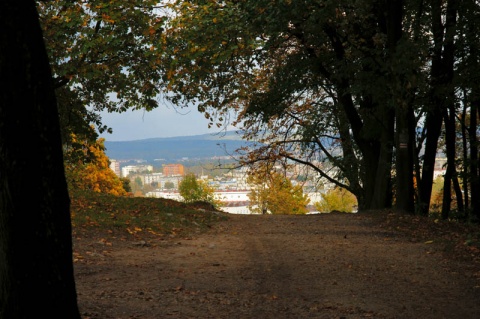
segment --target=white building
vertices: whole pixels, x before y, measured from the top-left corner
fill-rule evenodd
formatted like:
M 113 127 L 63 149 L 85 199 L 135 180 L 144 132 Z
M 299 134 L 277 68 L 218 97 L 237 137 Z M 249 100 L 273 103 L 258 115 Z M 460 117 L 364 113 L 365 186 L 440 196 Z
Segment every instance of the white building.
M 178 201 L 183 201 L 183 198 L 178 191 L 171 191 L 157 190 L 156 190 L 146 193 L 145 197 L 163 198 L 170 199 Z
M 110 160 L 110 164 L 109 166 L 116 175 L 120 177 L 121 176 L 120 163 L 119 161 L 114 160 Z
M 219 209 L 225 212 L 233 214 L 250 214 L 251 212 L 248 207 L 249 203 L 249 199 L 248 195 L 250 191 L 248 190 L 233 190 L 229 191 L 224 189 L 223 191 L 217 191 L 214 193 L 215 199 L 220 201 L 222 203 Z
M 222 203 L 219 209 L 225 212 L 235 214 L 249 214 L 251 213 L 248 208 L 249 202 L 248 193 L 250 192 L 246 190 L 240 191 L 218 191 L 214 192 L 215 199 L 221 201 Z M 179 201 L 183 201 L 182 197 L 178 191 L 154 190 L 146 194 L 146 197 L 164 198 Z
M 219 209 L 227 213 L 234 214 L 251 214 L 251 212 L 248 207 L 249 203 L 250 202 L 234 202 L 228 203 L 228 202 L 223 205 L 224 206 L 219 207 Z
M 249 201 L 249 196 L 248 198 L 249 191 L 247 190 L 234 190 L 230 191 L 224 190 L 226 191 L 215 191 L 214 194 L 215 199 L 220 201 L 223 202 L 244 202 Z
M 150 184 L 154 182 L 158 182 L 157 183 L 161 182 L 162 178 L 164 177 L 163 173 L 154 173 L 150 174 L 145 174 L 144 177 L 144 184 Z
M 153 166 L 151 165 L 129 165 L 121 168 L 121 176 L 123 177 L 127 177 L 131 172 L 135 173 L 147 171 L 152 172 L 153 170 Z

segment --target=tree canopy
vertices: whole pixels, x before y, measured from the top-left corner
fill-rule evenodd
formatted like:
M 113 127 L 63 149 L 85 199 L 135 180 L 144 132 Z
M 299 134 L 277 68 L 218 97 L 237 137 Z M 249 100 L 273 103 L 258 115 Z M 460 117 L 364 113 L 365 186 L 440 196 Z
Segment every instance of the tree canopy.
M 91 128 L 90 124 L 94 124 L 99 132 L 112 129 L 102 124 L 99 111 L 123 112 L 129 109 L 140 109 L 151 110 L 159 105 L 159 87 L 160 79 L 158 69 L 159 56 L 157 42 L 162 31 L 163 23 L 163 6 L 156 1 L 144 0 L 114 1 L 77 1 L 61 0 L 59 1 L 38 1 L 37 6 L 53 74 L 53 79 L 58 99 L 64 144 L 68 142 L 72 132 L 79 137 L 89 137 L 93 143 L 96 139 L 96 130 Z
M 427 213 L 430 200 L 435 158 L 441 149 L 438 143 L 442 133 L 445 137 L 445 153 L 449 160 L 445 182 L 445 198 L 449 199 L 451 186 L 460 202 L 464 201 L 458 185 L 458 156 L 455 145 L 459 135 L 454 122 L 461 122 L 465 128 L 463 148 L 467 153 L 461 160 L 468 168 L 466 186 L 472 194 L 478 194 L 478 153 L 477 149 L 478 87 L 470 70 L 478 70 L 478 37 L 472 36 L 479 26 L 476 18 L 479 8 L 475 1 L 440 1 L 403 0 L 323 1 L 248 1 L 174 1 L 172 7 L 175 12 L 162 35 L 163 54 L 161 68 L 170 99 L 176 103 L 196 103 L 208 118 L 221 118 L 229 110 L 235 110 L 247 138 L 264 142 L 265 146 L 244 154 L 242 161 L 247 164 L 267 160 L 290 160 L 314 169 L 318 175 L 353 193 L 357 198 L 360 209 L 394 207 L 409 212 Z M 470 115 L 471 122 L 459 121 L 461 110 Z M 449 200 L 444 200 L 445 218 L 451 208 Z M 336 174 L 326 171 L 332 164 L 336 169 Z M 414 174 L 418 183 L 414 189 Z
M 161 34 L 163 25 L 162 8 L 157 1 L 143 0 L 130 0 L 128 1 L 56 1 L 38 2 L 38 8 L 41 18 L 44 38 L 48 44 L 47 48 L 53 71 L 55 87 L 67 87 L 83 104 L 96 110 L 121 111 L 131 108 L 142 108 L 151 109 L 159 105 L 156 99 L 158 92 L 158 72 L 156 72 L 158 53 L 154 45 Z
M 436 156 L 442 152 L 448 159 L 442 211 L 445 219 L 452 208 L 452 191 L 456 198 L 457 207 L 467 218 L 470 211 L 480 215 L 478 150 L 479 62 L 479 6 L 475 0 L 434 0 L 288 1 L 235 1 L 175 0 L 159 4 L 153 1 L 59 1 L 37 2 L 52 64 L 65 142 L 73 130 L 95 141 L 90 123 L 105 131 L 97 111 L 124 111 L 130 108 L 152 109 L 159 106 L 159 97 L 180 107 L 195 105 L 213 125 L 222 126 L 234 114 L 234 124 L 244 131 L 246 138 L 263 143 L 258 149 L 240 152 L 241 164 L 252 165 L 258 161 L 291 161 L 309 167 L 319 176 L 355 194 L 360 209 L 395 207 L 406 212 L 428 214 Z

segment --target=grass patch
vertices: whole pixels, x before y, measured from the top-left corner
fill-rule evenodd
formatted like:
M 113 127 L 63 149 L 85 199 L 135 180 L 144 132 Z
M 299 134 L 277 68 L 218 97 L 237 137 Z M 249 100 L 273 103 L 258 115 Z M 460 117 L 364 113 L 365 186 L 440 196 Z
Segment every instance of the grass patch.
M 225 214 L 215 211 L 203 209 L 200 203 L 189 205 L 169 199 L 133 197 L 121 197 L 87 191 L 74 191 L 70 191 L 72 223 L 74 229 L 87 229 L 110 232 L 124 232 L 133 235 L 151 234 L 160 236 L 169 235 L 176 235 L 185 236 L 205 231 L 215 223 L 228 218 Z

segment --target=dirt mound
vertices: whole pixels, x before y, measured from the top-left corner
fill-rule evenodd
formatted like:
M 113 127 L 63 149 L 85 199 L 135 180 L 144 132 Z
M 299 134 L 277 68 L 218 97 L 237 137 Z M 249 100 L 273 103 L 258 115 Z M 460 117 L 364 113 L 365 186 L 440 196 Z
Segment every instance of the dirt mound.
M 431 242 L 399 231 L 389 223 L 369 214 L 326 214 L 297 216 L 268 216 L 232 215 L 229 220 L 218 223 L 209 232 L 193 238 L 150 238 L 131 240 L 124 238 L 105 237 L 94 233 L 74 240 L 76 280 L 79 304 L 83 318 L 276 318 L 463 318 L 480 318 L 480 292 L 478 276 L 478 264 L 474 259 L 452 258 L 445 249 L 445 243 Z M 478 252 L 473 250 L 471 256 L 475 257 Z

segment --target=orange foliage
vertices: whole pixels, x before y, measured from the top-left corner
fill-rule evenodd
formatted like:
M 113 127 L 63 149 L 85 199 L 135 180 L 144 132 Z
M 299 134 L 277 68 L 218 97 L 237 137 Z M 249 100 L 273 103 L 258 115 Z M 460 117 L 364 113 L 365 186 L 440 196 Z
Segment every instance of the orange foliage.
M 94 144 L 83 143 L 83 150 L 86 158 L 88 154 L 89 161 L 85 161 L 77 160 L 75 163 L 69 162 L 65 164 L 66 173 L 69 186 L 78 189 L 86 189 L 118 196 L 124 196 L 128 194 L 123 187 L 123 184 L 119 177 L 111 170 L 109 166 L 110 162 L 104 151 L 105 150 L 103 138 L 97 140 Z

